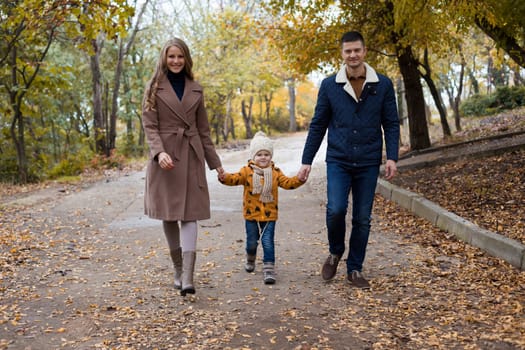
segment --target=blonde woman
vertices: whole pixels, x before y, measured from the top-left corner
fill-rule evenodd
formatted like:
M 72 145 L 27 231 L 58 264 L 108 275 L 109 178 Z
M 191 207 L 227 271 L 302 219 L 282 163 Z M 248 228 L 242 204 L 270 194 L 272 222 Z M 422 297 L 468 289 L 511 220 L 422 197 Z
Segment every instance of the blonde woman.
M 162 220 L 164 231 L 175 270 L 175 286 L 183 296 L 196 293 L 193 278 L 196 255 L 196 248 L 198 228 L 197 221 L 210 218 L 210 201 L 205 172 L 205 162 L 220 175 L 223 171 L 220 159 L 211 140 L 208 119 L 204 105 L 203 88 L 194 79 L 192 68 L 193 64 L 189 49 L 185 42 L 177 37 L 168 41 L 162 49 L 152 78 L 147 84 L 144 95 L 142 112 L 143 124 L 150 153 L 146 174 L 145 195 L 144 203 L 146 215 L 154 219 Z

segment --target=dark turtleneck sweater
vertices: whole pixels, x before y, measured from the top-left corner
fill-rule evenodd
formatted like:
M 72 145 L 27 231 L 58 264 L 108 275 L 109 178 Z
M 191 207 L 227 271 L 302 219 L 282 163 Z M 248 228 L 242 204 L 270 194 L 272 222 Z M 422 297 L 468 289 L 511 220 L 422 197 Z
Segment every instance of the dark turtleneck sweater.
M 179 99 L 181 101 L 184 93 L 185 83 L 185 74 L 183 70 L 179 73 L 172 73 L 174 72 L 168 70 L 167 76 L 171 84 Z

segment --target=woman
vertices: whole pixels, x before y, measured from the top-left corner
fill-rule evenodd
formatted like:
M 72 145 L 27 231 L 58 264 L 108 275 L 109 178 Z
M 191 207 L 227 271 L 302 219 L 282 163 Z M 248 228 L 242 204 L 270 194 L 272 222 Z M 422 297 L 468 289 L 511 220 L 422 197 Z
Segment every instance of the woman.
M 196 256 L 197 230 L 197 220 L 210 219 L 210 202 L 205 172 L 205 162 L 220 175 L 224 172 L 210 136 L 207 114 L 204 106 L 203 89 L 194 79 L 192 69 L 193 64 L 188 46 L 181 39 L 175 38 L 166 43 L 161 51 L 153 77 L 147 84 L 144 97 L 142 114 L 145 133 L 150 150 L 150 158 L 147 166 L 145 196 L 145 214 L 152 218 L 161 220 L 175 270 L 175 288 L 180 289 L 181 295 L 194 294 L 193 275 Z

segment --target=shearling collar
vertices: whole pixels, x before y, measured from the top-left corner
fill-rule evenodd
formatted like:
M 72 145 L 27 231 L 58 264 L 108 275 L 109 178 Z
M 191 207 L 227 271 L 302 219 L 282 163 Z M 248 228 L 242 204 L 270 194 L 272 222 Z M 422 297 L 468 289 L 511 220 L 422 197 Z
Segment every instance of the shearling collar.
M 343 88 L 349 95 L 353 97 L 356 102 L 360 102 L 359 101 L 353 89 L 351 84 L 348 79 L 346 72 L 346 64 L 343 64 L 337 74 L 335 79 L 336 83 L 340 83 L 345 84 Z M 364 84 L 371 83 L 376 83 L 380 81 L 375 70 L 365 62 L 364 63 L 366 70 L 366 78 Z

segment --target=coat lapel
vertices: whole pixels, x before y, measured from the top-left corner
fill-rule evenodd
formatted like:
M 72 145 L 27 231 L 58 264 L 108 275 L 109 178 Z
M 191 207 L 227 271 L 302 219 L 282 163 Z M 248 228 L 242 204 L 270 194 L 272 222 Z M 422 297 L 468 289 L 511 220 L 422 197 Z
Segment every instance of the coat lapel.
M 159 84 L 157 92 L 157 97 L 163 101 L 168 107 L 176 116 L 187 124 L 188 124 L 186 117 L 185 109 L 180 101 L 177 96 L 167 77 L 164 77 Z
M 182 104 L 185 112 L 189 111 L 202 99 L 203 95 L 203 89 L 199 84 L 192 80 L 186 79 L 185 84 L 185 89 L 184 94 L 182 100 Z
M 157 92 L 157 97 L 163 101 L 177 117 L 183 121 L 187 125 L 191 126 L 190 122 L 187 117 L 188 112 L 202 99 L 203 91 L 202 87 L 196 82 L 186 78 L 184 92 L 182 101 L 179 100 L 168 79 L 165 77 L 159 84 Z

